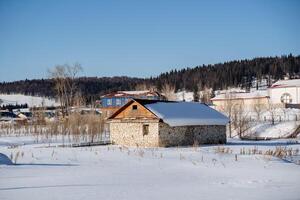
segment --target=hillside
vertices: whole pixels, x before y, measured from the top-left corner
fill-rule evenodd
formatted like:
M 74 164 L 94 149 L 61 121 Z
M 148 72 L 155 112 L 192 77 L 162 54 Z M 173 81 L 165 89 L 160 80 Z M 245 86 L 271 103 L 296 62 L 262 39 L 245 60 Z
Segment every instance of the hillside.
M 287 55 L 289 56 L 273 57 L 266 57 L 256 58 L 249 60 L 236 60 L 228 62 L 211 65 L 207 65 L 197 66 L 193 68 L 187 68 L 180 70 L 171 70 L 173 71 L 163 73 L 156 77 L 151 77 L 146 79 L 126 77 L 81 77 L 76 80 L 77 86 L 80 90 L 88 99 L 97 98 L 102 94 L 112 91 L 123 90 L 133 90 L 142 85 L 145 85 L 146 87 L 153 86 L 160 90 L 165 83 L 175 86 L 176 91 L 185 89 L 187 91 L 203 90 L 206 87 L 215 90 L 221 90 L 230 87 L 250 88 L 255 79 L 258 86 L 261 80 L 267 80 L 267 84 L 270 85 L 272 81 L 287 77 L 291 79 L 300 77 L 300 56 Z M 33 80 L 24 80 L 12 82 L 4 82 L 0 83 L 0 93 L 10 94 L 11 93 L 16 93 L 37 96 L 44 96 L 51 97 L 55 96 L 53 79 L 35 79 Z
M 0 94 L 0 98 L 2 102 L 0 102 L 0 106 L 5 105 L 15 105 L 26 104 L 30 107 L 33 107 L 38 106 L 36 107 L 45 106 L 58 106 L 59 104 L 53 99 L 39 97 L 33 96 L 29 96 L 25 95 L 17 94 L 10 95 Z

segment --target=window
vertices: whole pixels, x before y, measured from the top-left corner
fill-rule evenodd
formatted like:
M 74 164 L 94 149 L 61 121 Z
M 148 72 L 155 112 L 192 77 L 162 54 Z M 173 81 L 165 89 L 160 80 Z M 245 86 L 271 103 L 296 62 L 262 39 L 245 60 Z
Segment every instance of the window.
M 149 133 L 149 125 L 143 125 L 143 136 L 150 134 Z
M 133 105 L 132 108 L 132 110 L 137 110 L 137 105 Z
M 292 103 L 292 98 L 290 94 L 288 93 L 284 93 L 281 97 L 281 102 L 287 104 L 288 103 Z
M 108 106 L 112 105 L 112 99 L 107 99 L 107 104 Z
M 116 105 L 121 105 L 121 99 L 116 99 Z

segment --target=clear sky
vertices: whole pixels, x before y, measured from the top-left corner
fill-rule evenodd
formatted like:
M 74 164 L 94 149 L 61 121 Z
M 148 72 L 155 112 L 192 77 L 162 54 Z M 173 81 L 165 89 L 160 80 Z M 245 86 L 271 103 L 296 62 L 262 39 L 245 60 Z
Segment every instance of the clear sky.
M 259 56 L 272 56 L 286 54 L 300 55 L 300 0 L 251 0 L 247 1 L 239 0 L 209 0 L 205 1 L 197 0 L 151 0 L 147 1 L 139 0 L 134 1 L 128 0 L 100 0 L 96 1 L 88 0 L 35 0 L 0 0 L 0 81 L 10 81 L 28 78 L 47 78 L 47 69 L 59 64 L 80 62 L 85 70 L 81 75 L 90 76 L 118 76 L 123 75 L 141 77 L 155 76 L 166 71 L 205 64 L 210 64 L 238 59 L 249 59 Z

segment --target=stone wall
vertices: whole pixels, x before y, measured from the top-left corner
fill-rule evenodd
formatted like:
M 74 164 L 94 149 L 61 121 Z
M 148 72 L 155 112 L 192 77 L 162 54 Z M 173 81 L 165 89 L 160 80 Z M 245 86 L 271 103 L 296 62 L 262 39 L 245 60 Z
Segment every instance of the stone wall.
M 196 142 L 199 144 L 217 144 L 226 143 L 226 126 L 219 125 L 201 126 L 189 126 L 171 127 L 168 125 L 164 123 L 159 123 L 159 146 L 178 146 L 192 145 Z
M 158 145 L 158 132 L 159 124 L 158 120 L 113 120 L 109 122 L 110 126 L 110 136 L 113 143 L 120 145 L 130 146 L 151 147 L 157 147 Z M 143 125 L 149 125 L 149 133 L 146 135 L 143 134 Z
M 112 120 L 109 122 L 110 126 L 110 136 L 113 143 L 120 145 L 130 146 L 149 147 L 156 147 L 160 146 L 164 147 L 173 146 L 183 146 L 192 145 L 196 142 L 199 144 L 217 144 L 226 143 L 226 126 L 219 126 L 215 125 L 209 126 L 189 126 L 171 127 L 168 125 L 157 120 L 135 120 Z M 149 125 L 149 133 L 146 135 L 143 134 L 143 125 Z

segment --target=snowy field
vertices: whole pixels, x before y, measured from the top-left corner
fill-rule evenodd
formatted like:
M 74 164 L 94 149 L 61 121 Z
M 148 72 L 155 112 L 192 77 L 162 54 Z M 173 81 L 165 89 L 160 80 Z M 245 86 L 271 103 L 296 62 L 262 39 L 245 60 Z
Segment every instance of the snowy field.
M 78 148 L 60 147 L 57 141 L 42 143 L 35 143 L 34 137 L 0 137 L 0 152 L 11 158 L 17 165 L 0 165 L 0 200 L 21 199 L 70 199 L 74 200 L 81 199 L 211 199 L 273 199 L 300 199 L 300 165 L 295 164 L 300 158 L 296 156 L 289 159 L 295 162 L 282 160 L 278 158 L 264 155 L 240 155 L 241 148 L 247 151 L 255 148 L 264 152 L 279 145 L 296 150 L 300 148 L 297 140 L 290 141 L 284 140 L 253 142 L 246 142 L 235 140 L 230 140 L 227 146 L 209 146 L 182 148 L 130 148 L 115 146 L 82 147 Z M 221 153 L 218 149 L 224 147 L 228 153 Z M 16 148 L 16 144 L 21 145 Z

